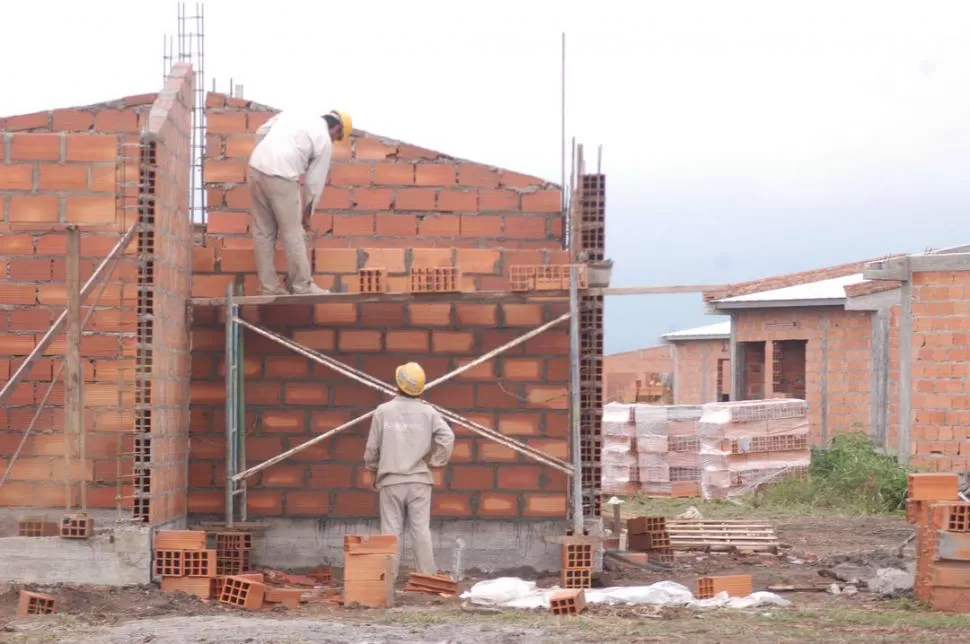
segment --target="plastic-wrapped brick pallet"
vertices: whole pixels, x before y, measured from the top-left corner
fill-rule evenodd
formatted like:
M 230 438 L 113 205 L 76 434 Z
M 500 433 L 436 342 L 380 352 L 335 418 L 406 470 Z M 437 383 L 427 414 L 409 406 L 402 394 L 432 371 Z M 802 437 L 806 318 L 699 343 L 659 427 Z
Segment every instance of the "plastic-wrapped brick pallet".
M 604 407 L 603 418 L 602 481 L 603 493 L 625 495 L 635 493 L 638 488 L 635 427 L 633 420 L 633 406 L 619 403 L 609 403 Z
M 771 399 L 771 400 L 705 404 L 698 428 L 702 474 L 700 491 L 705 499 L 729 497 L 753 491 L 757 486 L 790 472 L 802 471 L 810 465 L 808 406 L 805 401 L 792 399 Z
M 675 494 L 675 488 L 683 488 L 682 478 L 684 469 L 699 468 L 695 455 L 690 453 L 696 440 L 696 424 L 703 409 L 699 406 L 676 405 L 664 406 L 638 404 L 634 413 L 636 428 L 640 490 L 649 496 L 669 496 Z

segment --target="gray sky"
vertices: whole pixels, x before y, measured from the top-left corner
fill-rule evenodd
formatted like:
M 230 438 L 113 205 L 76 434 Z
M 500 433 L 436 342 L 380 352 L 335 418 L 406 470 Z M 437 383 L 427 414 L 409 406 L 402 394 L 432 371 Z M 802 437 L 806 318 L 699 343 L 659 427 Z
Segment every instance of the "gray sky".
M 603 143 L 607 178 L 608 254 L 615 259 L 614 285 L 736 281 L 884 254 L 966 242 L 965 224 L 970 197 L 970 38 L 970 6 L 963 2 L 821 1 L 598 2 L 492 1 L 488 3 L 359 1 L 340 4 L 289 1 L 210 0 L 206 2 L 206 76 L 226 92 L 231 78 L 245 85 L 245 97 L 278 107 L 345 108 L 362 129 L 557 181 L 560 175 L 560 32 L 567 31 L 567 133 L 592 147 Z M 13 114 L 94 102 L 158 89 L 162 74 L 162 36 L 176 30 L 176 4 L 167 0 L 90 0 L 83 3 L 5 2 L 0 53 L 6 61 L 0 113 Z M 607 312 L 607 352 L 651 345 L 662 332 L 715 321 L 703 314 L 699 296 L 611 298 Z

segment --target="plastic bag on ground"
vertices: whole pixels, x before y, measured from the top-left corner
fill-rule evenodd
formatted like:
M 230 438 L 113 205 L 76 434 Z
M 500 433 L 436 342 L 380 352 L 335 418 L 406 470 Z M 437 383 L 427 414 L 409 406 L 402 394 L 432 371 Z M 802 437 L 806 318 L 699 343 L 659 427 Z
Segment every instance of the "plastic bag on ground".
M 710 599 L 696 600 L 688 588 L 675 582 L 664 581 L 645 586 L 615 587 L 586 590 L 586 601 L 591 604 L 624 605 L 687 606 L 700 609 L 724 608 L 743 609 L 765 606 L 786 607 L 791 606 L 791 602 L 773 593 L 767 592 L 756 592 L 746 597 L 730 597 L 723 592 Z M 479 582 L 460 597 L 476 604 L 525 609 L 549 608 L 549 596 L 560 588 L 538 589 L 534 582 L 527 582 L 517 578 L 507 577 Z

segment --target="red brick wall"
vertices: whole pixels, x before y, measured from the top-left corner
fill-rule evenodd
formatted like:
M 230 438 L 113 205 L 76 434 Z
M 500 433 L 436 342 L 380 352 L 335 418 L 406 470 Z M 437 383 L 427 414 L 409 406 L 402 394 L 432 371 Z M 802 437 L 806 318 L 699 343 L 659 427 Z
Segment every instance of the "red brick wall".
M 559 188 L 541 179 L 457 159 L 440 153 L 361 131 L 355 133 L 350 144 L 336 146 L 327 185 L 311 223 L 318 236 L 312 243 L 316 256 L 331 248 L 398 247 L 561 249 L 563 236 Z M 276 112 L 271 108 L 210 92 L 207 98 L 207 137 L 205 181 L 208 186 L 208 234 L 221 238 L 226 249 L 249 251 L 253 247 L 248 232 L 250 197 L 246 182 L 246 168 L 254 143 L 254 132 Z
M 606 401 L 619 400 L 618 396 L 627 393 L 631 393 L 637 379 L 642 379 L 645 373 L 673 373 L 672 346 L 664 345 L 604 356 L 604 396 Z
M 356 291 L 358 268 L 387 267 L 392 291 L 404 291 L 410 267 L 458 265 L 463 274 L 463 291 L 507 290 L 510 264 L 564 264 L 559 189 L 543 180 L 452 158 L 434 151 L 360 132 L 349 146 L 337 146 L 329 180 L 312 224 L 319 234 L 311 247 L 311 259 L 317 284 L 338 291 Z M 392 383 L 394 366 L 416 359 L 433 379 L 565 312 L 565 302 L 502 304 L 466 299 L 459 303 L 338 303 L 309 306 L 266 306 L 243 311 L 249 319 Z M 430 392 L 430 400 L 562 458 L 567 458 L 568 325 L 564 324 Z M 385 399 L 376 392 L 247 332 L 245 342 L 247 456 L 253 465 L 371 409 Z M 212 93 L 207 98 L 208 131 L 205 170 L 209 198 L 206 244 L 195 248 L 194 294 L 223 297 L 227 283 L 241 281 L 249 294 L 256 290 L 248 211 L 250 203 L 245 170 L 256 129 L 274 113 L 270 108 Z M 564 517 L 566 510 L 566 478 L 490 441 L 456 427 L 457 442 L 452 464 L 438 475 L 433 514 L 443 517 Z M 249 516 L 375 516 L 377 502 L 361 463 L 368 426 L 365 422 L 250 479 Z M 192 367 L 192 408 L 189 511 L 197 514 L 224 511 L 224 327 L 215 308 L 194 308 Z M 276 266 L 286 267 L 281 252 Z
M 102 104 L 0 119 L 11 154 L 0 153 L 0 280 L 0 374 L 5 378 L 19 365 L 67 302 L 64 290 L 65 223 L 81 223 L 82 280 L 86 278 L 139 217 L 150 226 L 130 243 L 111 275 L 82 337 L 81 352 L 85 383 L 82 395 L 87 441 L 87 462 L 72 459 L 72 480 L 87 479 L 89 508 L 116 508 L 120 490 L 122 507 L 134 510 L 134 517 L 161 523 L 185 514 L 188 354 L 185 301 L 190 291 L 191 229 L 188 212 L 189 124 L 192 102 L 190 67 L 177 65 L 161 95 L 134 96 Z M 0 506 L 64 507 L 63 386 L 58 383 L 0 494 Z M 0 412 L 0 472 L 6 467 L 60 364 L 64 349 L 63 330 Z M 134 469 L 135 451 L 145 453 L 146 461 Z M 93 305 L 101 286 L 96 286 L 83 308 Z M 143 372 L 135 369 L 139 358 L 151 367 Z M 137 495 L 132 481 L 144 486 L 144 494 Z
M 190 207 L 191 130 L 194 101 L 192 68 L 187 65 L 175 65 L 162 92 L 152 109 L 142 139 L 143 154 L 152 156 L 151 165 L 143 164 L 143 172 L 151 172 L 151 208 L 142 208 L 142 222 L 148 227 L 138 240 L 142 252 L 151 253 L 151 264 L 143 266 L 139 279 L 141 298 L 140 307 L 147 317 L 139 325 L 139 350 L 148 366 L 136 376 L 136 386 L 150 404 L 150 415 L 136 410 L 136 431 L 150 429 L 150 482 L 136 511 L 156 526 L 186 515 L 187 505 L 190 354 L 190 334 L 186 303 L 191 292 L 192 272 L 192 225 Z M 135 439 L 147 443 L 143 434 Z
M 917 272 L 912 275 L 913 347 L 912 375 L 912 427 L 911 432 L 912 466 L 962 472 L 970 467 L 970 395 L 966 385 L 970 370 L 970 301 L 965 297 L 970 284 L 970 271 L 951 272 Z
M 137 174 L 137 166 L 126 168 L 118 139 L 137 146 L 137 130 L 144 123 L 155 96 L 137 96 L 99 105 L 0 118 L 0 137 L 8 144 L 0 148 L 0 280 L 0 372 L 5 380 L 21 363 L 66 304 L 65 283 L 66 236 L 62 226 L 68 222 L 87 224 L 81 239 L 81 278 L 85 281 L 120 238 L 127 222 L 115 194 L 126 196 L 120 185 L 127 174 Z M 82 335 L 81 352 L 84 381 L 83 399 L 88 461 L 82 465 L 74 454 L 70 475 L 73 481 L 88 480 L 88 506 L 114 509 L 118 476 L 118 453 L 132 450 L 131 431 L 136 302 L 134 244 L 129 245 L 126 257 L 115 268 Z M 63 384 L 56 384 L 4 486 L 0 490 L 0 506 L 31 507 L 64 507 Z M 0 411 L 0 470 L 6 468 L 62 360 L 66 341 L 62 330 Z M 130 494 L 130 479 L 125 477 L 123 494 Z M 106 223 L 109 216 L 117 221 L 92 228 L 91 223 Z M 87 300 L 88 306 L 94 302 L 97 290 Z M 79 500 L 75 486 L 72 501 Z
M 675 395 L 677 404 L 699 404 L 716 401 L 718 390 L 718 360 L 729 361 L 722 367 L 724 374 L 722 388 L 724 393 L 730 393 L 730 342 L 726 340 L 699 340 L 677 343 L 677 372 L 675 378 Z
M 821 442 L 821 408 L 822 356 L 821 345 L 823 312 L 828 314 L 828 368 L 826 373 L 828 406 L 827 413 L 828 434 L 830 438 L 838 433 L 868 429 L 869 422 L 871 321 L 869 311 L 848 311 L 836 307 L 751 311 L 740 311 L 736 313 L 737 342 L 806 339 L 806 399 L 809 404 L 812 439 L 815 445 Z M 772 397 L 773 369 L 765 368 L 766 397 Z

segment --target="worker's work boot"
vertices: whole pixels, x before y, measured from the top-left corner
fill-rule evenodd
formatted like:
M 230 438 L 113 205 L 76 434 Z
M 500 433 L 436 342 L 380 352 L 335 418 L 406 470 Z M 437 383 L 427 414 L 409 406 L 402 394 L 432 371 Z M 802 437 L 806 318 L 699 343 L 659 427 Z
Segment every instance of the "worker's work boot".
M 289 295 L 288 291 L 281 286 L 277 285 L 277 286 L 270 288 L 260 287 L 259 294 L 263 296 L 274 296 Z
M 324 289 L 312 282 L 308 285 L 300 288 L 294 288 L 292 292 L 295 295 L 317 295 L 328 294 L 332 291 Z

